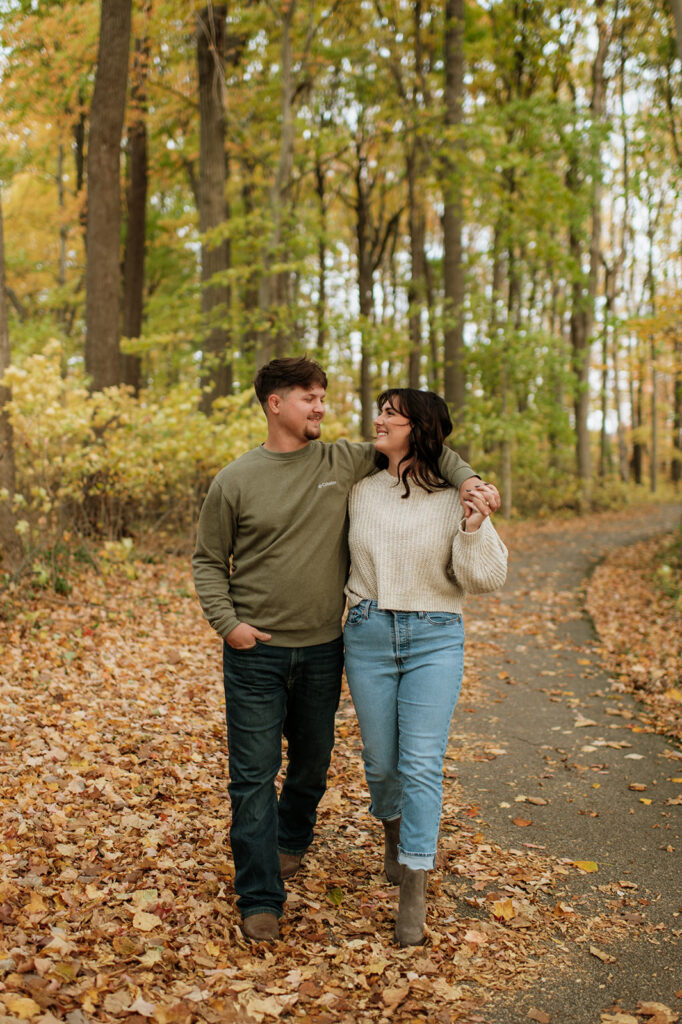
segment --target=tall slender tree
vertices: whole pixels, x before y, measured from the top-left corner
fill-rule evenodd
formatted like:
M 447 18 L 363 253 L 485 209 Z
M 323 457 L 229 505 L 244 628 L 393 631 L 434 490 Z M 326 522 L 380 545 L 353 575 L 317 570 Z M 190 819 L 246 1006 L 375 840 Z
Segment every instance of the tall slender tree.
M 444 65 L 445 79 L 444 102 L 445 147 L 443 163 L 443 189 L 444 195 L 443 226 L 444 318 L 443 382 L 445 399 L 450 403 L 456 420 L 462 421 L 466 392 L 464 357 L 464 302 L 465 292 L 462 236 L 463 224 L 462 171 L 462 141 L 459 135 L 463 119 L 464 78 L 464 30 L 465 0 L 444 0 Z M 460 449 L 466 458 L 464 446 L 460 445 Z
M 102 0 L 97 70 L 91 110 L 87 160 L 86 315 L 85 366 L 94 391 L 120 384 L 120 355 L 119 351 L 121 274 L 120 269 L 121 198 L 120 159 L 128 73 L 132 0 Z
M 127 132 L 126 236 L 123 275 L 122 331 L 124 338 L 139 338 L 142 331 L 145 275 L 146 213 L 148 182 L 147 93 L 147 82 L 149 73 L 150 43 L 147 33 L 147 22 L 151 9 L 151 0 L 144 0 L 142 14 L 145 23 L 142 34 L 135 39 L 131 95 L 131 117 Z M 138 394 L 141 383 L 141 358 L 133 354 L 122 354 L 121 359 L 121 380 Z
M 677 490 L 682 479 L 682 338 L 678 329 L 673 334 L 673 405 L 672 428 L 672 441 L 673 455 L 671 461 L 671 480 Z
M 588 504 L 591 496 L 591 459 L 588 420 L 590 405 L 589 378 L 599 270 L 601 265 L 603 127 L 606 104 L 606 87 L 605 66 L 612 34 L 606 18 L 606 0 L 596 0 L 597 47 L 592 66 L 592 85 L 590 103 L 591 133 L 588 147 L 589 167 L 589 233 L 587 237 L 587 254 L 584 258 L 585 241 L 582 217 L 584 170 L 575 147 L 571 148 L 567 176 L 567 185 L 575 200 L 569 232 L 569 246 L 574 264 L 572 288 L 571 335 L 574 382 L 574 401 L 577 473 L 581 484 L 581 501 Z
M 388 210 L 386 200 L 390 187 L 385 180 L 382 170 L 368 153 L 369 142 L 367 129 L 360 116 L 354 143 L 355 163 L 353 171 L 354 193 L 348 201 L 354 212 L 354 223 L 357 263 L 358 303 L 360 315 L 361 351 L 360 376 L 361 423 L 363 437 L 370 439 L 373 435 L 373 423 L 372 367 L 374 355 L 371 340 L 374 311 L 374 289 L 375 275 L 398 229 L 401 210 Z
M 409 242 L 409 273 L 407 287 L 409 349 L 407 361 L 407 379 L 411 387 L 419 387 L 422 372 L 424 313 L 429 314 L 429 327 L 433 324 L 432 311 L 429 307 L 426 274 L 426 217 L 427 203 L 424 186 L 430 164 L 433 139 L 425 127 L 432 102 L 431 90 L 427 73 L 431 56 L 424 40 L 425 14 L 423 0 L 414 0 L 409 16 L 399 17 L 403 12 L 397 7 L 391 11 L 382 0 L 374 0 L 381 24 L 386 26 L 385 47 L 389 52 L 388 67 L 396 87 L 394 119 L 404 123 L 403 139 L 407 202 L 407 223 Z M 431 381 L 437 368 L 429 351 L 426 366 Z
M 673 13 L 675 26 L 678 59 L 682 62 L 682 0 L 669 0 L 671 9 Z
M 225 92 L 225 45 L 227 5 L 209 3 L 197 16 L 196 30 L 200 120 L 199 195 L 199 226 L 202 237 L 201 259 L 202 309 L 205 336 L 202 345 L 202 410 L 209 412 L 215 399 L 231 393 L 233 381 L 229 330 L 227 326 L 231 296 L 230 288 L 225 278 L 231 259 L 231 244 L 224 230 L 229 214 L 226 193 L 227 176 Z
M 261 335 L 259 357 L 263 362 L 275 355 L 283 356 L 287 341 L 282 321 L 282 315 L 287 299 L 287 271 L 273 268 L 273 264 L 281 262 L 284 254 L 282 250 L 285 220 L 289 211 L 294 160 L 295 125 L 294 104 L 296 81 L 294 72 L 293 27 L 297 4 L 295 0 L 287 0 L 281 3 L 269 2 L 269 7 L 280 32 L 280 139 L 277 166 L 269 191 L 271 230 L 264 254 L 265 273 L 261 279 L 261 307 L 267 314 L 264 330 Z
M 10 340 L 6 293 L 4 233 L 3 225 L 2 194 L 0 189 L 0 493 L 0 557 L 3 568 L 14 569 L 19 565 L 21 554 L 21 545 L 16 529 L 16 520 L 12 503 L 15 492 L 15 472 L 13 432 L 7 408 L 7 404 L 11 396 L 8 388 L 1 384 L 2 378 L 10 363 Z

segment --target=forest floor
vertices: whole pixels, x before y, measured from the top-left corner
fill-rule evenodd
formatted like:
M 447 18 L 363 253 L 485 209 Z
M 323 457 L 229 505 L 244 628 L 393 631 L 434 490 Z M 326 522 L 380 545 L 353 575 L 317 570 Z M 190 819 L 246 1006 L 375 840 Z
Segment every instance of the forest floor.
M 401 951 L 391 941 L 398 891 L 383 880 L 379 831 L 368 815 L 357 725 L 346 689 L 338 715 L 338 737 L 315 843 L 289 888 L 281 942 L 271 946 L 245 943 L 234 908 L 219 643 L 205 623 L 193 594 L 187 558 L 170 557 L 151 563 L 106 561 L 80 575 L 70 596 L 9 594 L 0 610 L 0 1024 L 30 1019 L 35 1024 L 106 1022 L 177 1024 L 294 1020 L 320 1024 L 393 1021 L 474 1024 L 673 1024 L 682 1009 L 680 850 L 682 755 L 679 744 L 679 662 L 655 662 L 657 692 L 644 705 L 624 691 L 631 652 L 615 651 L 609 598 L 635 616 L 638 605 L 617 594 L 624 580 L 607 574 L 592 598 L 591 613 L 610 636 L 603 648 L 584 611 L 586 574 L 611 551 L 674 529 L 680 508 L 664 506 L 541 524 L 501 525 L 511 556 L 509 581 L 501 593 L 469 601 L 466 618 L 468 666 L 445 764 L 444 809 L 438 868 L 430 877 L 427 943 Z M 680 640 L 674 615 L 661 633 L 664 653 Z M 620 632 L 639 644 L 640 624 L 623 614 Z M 645 657 L 655 661 L 660 642 Z

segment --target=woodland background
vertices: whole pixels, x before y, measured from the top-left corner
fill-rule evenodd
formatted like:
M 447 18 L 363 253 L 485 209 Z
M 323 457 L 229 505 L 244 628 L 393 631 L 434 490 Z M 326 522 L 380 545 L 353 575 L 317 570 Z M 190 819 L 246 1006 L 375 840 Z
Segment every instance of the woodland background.
M 307 351 L 330 368 L 330 410 L 324 437 L 372 436 L 373 397 L 388 383 L 431 387 L 445 394 L 456 420 L 456 448 L 501 487 L 506 515 L 600 508 L 624 501 L 636 490 L 666 496 L 682 476 L 682 74 L 673 13 L 664 0 L 469 0 L 243 0 L 202 6 L 170 0 L 0 0 L 0 375 L 0 540 L 4 568 L 28 563 L 37 579 L 59 585 L 76 540 L 94 536 L 121 544 L 164 529 L 189 535 L 209 479 L 223 463 L 262 439 L 264 423 L 250 387 L 255 368 L 272 356 Z
M 483 1024 L 502 995 L 521 1021 L 558 1021 L 544 975 L 570 983 L 569 1009 L 580 1013 L 574 981 L 590 976 L 596 986 L 589 1024 L 674 1024 L 682 991 L 664 987 L 678 961 L 679 909 L 658 920 L 674 888 L 671 818 L 680 802 L 680 612 L 682 608 L 682 531 L 622 549 L 625 536 L 651 537 L 675 516 L 659 505 L 678 495 L 682 469 L 682 68 L 673 12 L 660 0 L 277 0 L 241 0 L 211 5 L 163 0 L 0 0 L 0 858 L 0 1016 L 5 1023 L 225 1024 L 290 1019 L 326 1024 L 359 1020 Z M 234 914 L 219 648 L 191 590 L 188 556 L 200 502 L 216 469 L 264 438 L 264 418 L 250 387 L 255 368 L 274 355 L 306 351 L 331 371 L 325 438 L 370 436 L 373 398 L 387 383 L 434 387 L 447 397 L 456 422 L 455 444 L 477 470 L 498 483 L 510 522 L 499 522 L 518 580 L 467 619 L 476 648 L 446 770 L 444 861 L 430 888 L 430 939 L 424 953 L 393 946 L 394 896 L 382 884 L 376 835 L 369 824 L 356 717 L 344 692 L 318 843 L 289 895 L 280 948 L 254 956 Z M 527 697 L 534 723 L 551 708 L 556 727 L 535 728 L 542 763 L 532 789 L 505 791 L 511 831 L 500 842 L 458 776 L 463 765 L 508 757 L 503 691 Z M 622 812 L 617 844 L 635 850 L 649 829 L 657 870 L 613 875 L 594 831 L 596 791 Z M 585 613 L 566 563 L 614 549 L 590 581 L 587 605 L 601 644 L 577 643 L 569 627 Z M 542 815 L 553 813 L 585 841 L 577 861 L 550 847 Z M 643 734 L 656 730 L 669 739 L 647 766 Z M 501 731 L 469 724 L 488 704 Z M 643 951 L 654 969 L 630 970 L 629 954 Z M 534 685 L 524 688 L 520 662 L 528 657 Z M 571 521 L 527 522 L 562 512 Z

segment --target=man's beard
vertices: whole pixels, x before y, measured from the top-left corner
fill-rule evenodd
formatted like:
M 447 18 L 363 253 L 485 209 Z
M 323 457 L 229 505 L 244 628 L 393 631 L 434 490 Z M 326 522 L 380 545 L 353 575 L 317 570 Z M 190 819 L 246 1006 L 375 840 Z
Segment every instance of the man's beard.
M 307 421 L 305 431 L 305 436 L 310 440 L 318 438 L 321 432 L 321 421 Z

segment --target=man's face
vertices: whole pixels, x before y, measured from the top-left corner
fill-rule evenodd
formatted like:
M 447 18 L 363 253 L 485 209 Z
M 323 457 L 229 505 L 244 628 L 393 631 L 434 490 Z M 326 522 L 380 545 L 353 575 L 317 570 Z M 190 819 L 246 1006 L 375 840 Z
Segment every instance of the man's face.
M 294 387 L 281 394 L 270 396 L 270 405 L 277 418 L 278 430 L 302 444 L 319 438 L 321 433 L 321 423 L 326 411 L 325 401 L 326 395 L 324 388 L 318 385 L 307 387 Z

